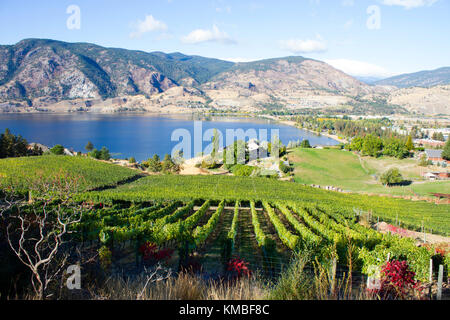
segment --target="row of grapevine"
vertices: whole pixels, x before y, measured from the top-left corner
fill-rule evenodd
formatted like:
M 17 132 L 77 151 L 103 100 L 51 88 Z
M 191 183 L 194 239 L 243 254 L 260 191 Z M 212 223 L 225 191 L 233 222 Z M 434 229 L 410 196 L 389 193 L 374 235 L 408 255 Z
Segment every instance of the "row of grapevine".
M 290 203 L 289 206 L 306 224 L 309 228 L 321 236 L 325 239 L 330 243 L 334 243 L 338 241 L 340 237 L 336 232 L 330 229 L 327 225 L 323 224 L 316 220 L 310 215 L 308 213 L 303 207 L 296 203 Z
M 188 213 L 192 210 L 195 204 L 195 201 L 192 201 L 183 207 L 178 208 L 176 211 L 169 215 L 167 215 L 159 219 L 154 222 L 154 229 L 162 228 L 163 227 L 168 224 L 170 224 L 177 221 Z
M 252 221 L 252 225 L 253 225 L 256 238 L 258 245 L 261 247 L 265 246 L 267 242 L 267 238 L 264 232 L 261 227 L 256 210 L 254 200 L 250 202 Z
M 240 202 L 238 201 L 236 201 L 235 205 L 233 218 L 232 222 L 231 227 L 227 235 L 227 237 L 231 243 L 231 246 L 233 249 L 235 241 L 237 233 L 238 222 L 239 216 L 239 212 Z
M 264 201 L 263 204 L 264 209 L 265 209 L 281 240 L 286 246 L 293 250 L 298 246 L 300 240 L 299 236 L 293 234 L 289 231 L 286 228 L 283 223 L 274 211 L 273 209 L 267 201 Z
M 169 224 L 165 225 L 159 232 L 157 237 L 160 242 L 178 239 L 182 237 L 184 233 L 189 232 L 195 227 L 200 220 L 205 215 L 208 210 L 210 206 L 210 201 L 208 200 L 203 203 L 203 204 L 196 212 L 184 220 L 180 220 L 176 222 Z
M 218 223 L 225 206 L 225 200 L 222 200 L 219 205 L 217 209 L 213 214 L 206 224 L 202 226 L 199 226 L 194 230 L 193 235 L 196 244 L 198 245 L 204 243 L 212 232 L 213 232 L 216 227 Z
M 275 203 L 276 207 L 280 210 L 297 232 L 299 232 L 301 240 L 303 244 L 309 247 L 314 247 L 319 245 L 322 241 L 321 237 L 315 234 L 305 225 L 295 218 L 289 209 L 284 205 L 280 203 Z

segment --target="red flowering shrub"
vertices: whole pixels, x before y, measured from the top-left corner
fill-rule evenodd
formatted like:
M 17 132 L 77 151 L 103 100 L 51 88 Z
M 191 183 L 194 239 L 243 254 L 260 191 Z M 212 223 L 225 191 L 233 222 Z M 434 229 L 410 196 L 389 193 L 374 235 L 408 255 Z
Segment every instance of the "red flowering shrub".
M 174 251 L 173 249 L 167 248 L 159 250 L 156 244 L 150 242 L 146 242 L 139 248 L 139 252 L 142 254 L 144 262 L 148 263 L 151 262 L 158 262 L 165 261 L 169 260 L 172 256 Z
M 403 229 L 399 227 L 392 225 L 388 225 L 387 228 L 387 230 L 393 234 L 397 234 L 401 236 L 408 237 L 409 235 L 408 230 Z
M 251 276 L 251 271 L 248 267 L 249 263 L 237 257 L 231 259 L 228 263 L 227 270 L 234 273 L 237 278 L 239 278 L 243 276 L 247 276 L 247 277 Z
M 420 283 L 414 279 L 415 273 L 411 271 L 407 262 L 408 261 L 399 261 L 395 260 L 386 263 L 382 268 L 382 272 L 381 287 L 379 294 L 382 298 L 389 299 L 405 299 L 409 297 L 413 296 L 417 293 L 421 294 L 420 293 Z

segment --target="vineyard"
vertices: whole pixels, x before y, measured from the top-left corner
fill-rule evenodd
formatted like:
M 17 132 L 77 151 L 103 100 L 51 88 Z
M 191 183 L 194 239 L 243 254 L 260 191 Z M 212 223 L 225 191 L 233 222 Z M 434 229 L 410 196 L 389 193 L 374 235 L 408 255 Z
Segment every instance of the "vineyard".
M 170 200 L 189 200 L 201 198 L 214 199 L 225 199 L 243 201 L 249 200 L 260 201 L 301 201 L 319 204 L 339 205 L 349 210 L 353 209 L 371 212 L 372 216 L 388 223 L 400 222 L 403 227 L 414 230 L 421 230 L 422 226 L 436 233 L 444 235 L 450 234 L 450 219 L 448 205 L 438 205 L 422 201 L 415 202 L 408 200 L 356 194 L 343 194 L 309 187 L 294 183 L 262 178 L 222 176 L 187 176 L 168 175 L 145 177 L 134 182 L 111 189 L 83 194 L 80 199 L 98 202 L 126 201 L 141 202 L 147 199 Z
M 450 232 L 450 220 L 448 205 L 356 194 L 345 194 L 312 188 L 295 183 L 262 178 L 219 176 L 188 176 L 170 175 L 140 176 L 137 171 L 79 157 L 42 157 L 0 160 L 0 185 L 13 185 L 18 191 L 25 191 L 40 181 L 60 176 L 80 178 L 80 188 L 73 195 L 73 201 L 91 206 L 80 222 L 71 227 L 73 240 L 85 247 L 98 251 L 100 257 L 114 266 L 136 267 L 160 261 L 176 269 L 191 268 L 214 274 L 226 273 L 236 264 L 250 270 L 272 277 L 280 273 L 289 263 L 294 253 L 311 252 L 312 260 L 328 266 L 334 260 L 344 271 L 350 264 L 353 271 L 367 275 L 373 266 L 381 266 L 389 259 L 408 260 L 418 279 L 426 279 L 429 272 L 429 260 L 437 258 L 434 248 L 418 247 L 412 239 L 377 232 L 369 223 L 383 221 L 419 231 L 423 225 L 426 230 L 446 235 Z M 40 209 L 38 201 L 26 205 L 25 212 Z M 449 270 L 450 257 L 448 253 L 439 260 Z M 362 211 L 369 221 L 362 225 Z
M 293 252 L 305 250 L 313 253 L 320 263 L 327 264 L 333 259 L 337 259 L 339 265 L 345 268 L 349 264 L 348 251 L 352 252 L 354 256 L 351 262 L 356 271 L 367 274 L 370 266 L 381 265 L 388 259 L 407 258 L 418 279 L 427 280 L 429 269 L 429 261 L 436 253 L 423 247 L 417 247 L 412 240 L 379 233 L 375 230 L 360 225 L 354 213 L 337 206 L 320 206 L 302 202 L 286 201 L 288 202 L 218 201 L 197 199 L 187 202 L 176 201 L 139 203 L 131 206 L 117 204 L 111 207 L 98 208 L 88 213 L 76 227 L 77 241 L 99 248 L 107 248 L 112 252 L 121 252 L 133 257 L 133 263 L 139 265 L 143 261 L 138 252 L 143 245 L 151 244 L 160 251 L 173 253 L 164 256 L 165 262 L 177 268 L 181 266 L 201 268 L 204 272 L 216 274 L 226 271 L 229 261 L 234 257 L 240 257 L 249 263 L 249 269 L 270 276 L 278 274 L 288 263 Z M 448 269 L 450 262 L 450 258 L 448 253 L 445 262 Z M 193 256 L 197 257 L 195 263 L 191 262 Z
M 134 170 L 114 165 L 81 157 L 71 157 L 47 155 L 49 156 L 0 159 L 0 182 L 5 181 L 16 184 L 20 188 L 25 189 L 35 182 L 42 178 L 49 178 L 63 176 L 80 179 L 80 190 L 90 190 L 115 185 L 121 182 L 130 180 L 139 175 L 138 172 Z

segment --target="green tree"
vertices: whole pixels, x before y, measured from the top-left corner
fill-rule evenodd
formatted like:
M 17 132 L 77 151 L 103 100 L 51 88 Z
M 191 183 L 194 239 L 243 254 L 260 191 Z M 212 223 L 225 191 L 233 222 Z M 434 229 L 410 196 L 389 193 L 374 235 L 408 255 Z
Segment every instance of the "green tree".
M 364 138 L 364 142 L 362 147 L 362 151 L 364 155 L 368 155 L 374 157 L 378 157 L 379 153 L 382 149 L 383 146 L 380 138 L 370 134 Z
M 130 157 L 128 160 L 130 164 L 135 164 L 136 163 L 136 159 L 134 157 Z
M 16 136 L 10 132 L 10 131 L 7 127 L 4 133 L 0 137 L 0 158 L 19 157 L 28 156 L 28 144 L 26 140 L 20 135 Z
M 212 142 L 213 148 L 211 153 L 211 157 L 215 160 L 218 160 L 216 159 L 217 155 L 218 150 L 219 152 L 220 144 L 220 136 L 217 129 L 214 129 L 213 132 L 213 138 Z
M 410 151 L 414 149 L 414 145 L 412 140 L 412 136 L 410 135 L 409 134 L 406 144 L 406 148 Z
M 350 146 L 350 150 L 353 151 L 361 151 L 363 147 L 364 142 L 364 138 L 360 137 L 355 137 L 351 142 Z
M 230 146 L 225 149 L 223 153 L 223 162 L 228 169 L 237 164 L 244 164 L 248 162 L 250 156 L 245 142 L 241 140 L 237 140 L 239 141 L 236 141 Z M 232 150 L 233 154 L 232 155 L 228 155 Z
M 85 150 L 89 152 L 93 151 L 94 150 L 94 146 L 90 140 L 85 147 Z
M 178 167 L 175 163 L 172 158 L 169 154 L 166 154 L 161 164 L 162 171 L 166 173 L 170 172 L 174 172 L 178 171 Z
M 100 151 L 100 159 L 103 160 L 107 161 L 110 160 L 111 157 L 109 151 L 106 147 L 102 147 L 102 149 Z
M 429 161 L 426 155 L 427 154 L 422 154 L 422 156 L 420 158 L 419 162 L 419 166 L 427 167 L 429 165 Z
M 100 159 L 101 155 L 101 152 L 99 150 L 95 149 L 92 150 L 92 151 L 88 153 L 89 156 L 96 159 Z
M 152 158 L 147 161 L 148 166 L 148 170 L 151 172 L 161 172 L 162 170 L 162 165 L 161 163 L 160 158 L 156 153 Z
M 311 148 L 311 146 L 309 140 L 303 140 L 301 143 L 301 148 Z
M 50 149 L 50 151 L 52 154 L 59 155 L 63 155 L 64 153 L 64 147 L 61 145 L 55 145 L 54 147 Z
M 380 180 L 382 184 L 386 186 L 390 186 L 395 184 L 399 184 L 403 182 L 404 180 L 398 168 L 391 168 L 380 177 Z
M 399 159 L 403 159 L 409 156 L 410 153 L 408 148 L 402 140 L 396 138 L 392 138 L 391 139 L 387 139 L 384 143 L 383 154 L 389 156 L 395 157 Z
M 450 138 L 449 138 L 446 143 L 443 150 L 442 155 L 443 159 L 450 161 Z

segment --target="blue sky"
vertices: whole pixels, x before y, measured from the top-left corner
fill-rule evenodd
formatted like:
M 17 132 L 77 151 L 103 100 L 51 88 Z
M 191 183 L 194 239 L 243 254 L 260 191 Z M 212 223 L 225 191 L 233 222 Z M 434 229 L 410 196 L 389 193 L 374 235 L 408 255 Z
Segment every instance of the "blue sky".
M 69 0 L 0 0 L 0 44 L 13 44 L 25 38 L 48 38 L 72 42 L 90 42 L 109 47 L 117 47 L 147 51 L 180 52 L 237 61 L 247 61 L 292 55 L 299 55 L 325 61 L 353 75 L 366 76 L 383 76 L 436 68 L 450 65 L 450 0 L 442 0 L 233 0 Z M 67 9 L 72 5 L 76 6 L 75 11 Z

